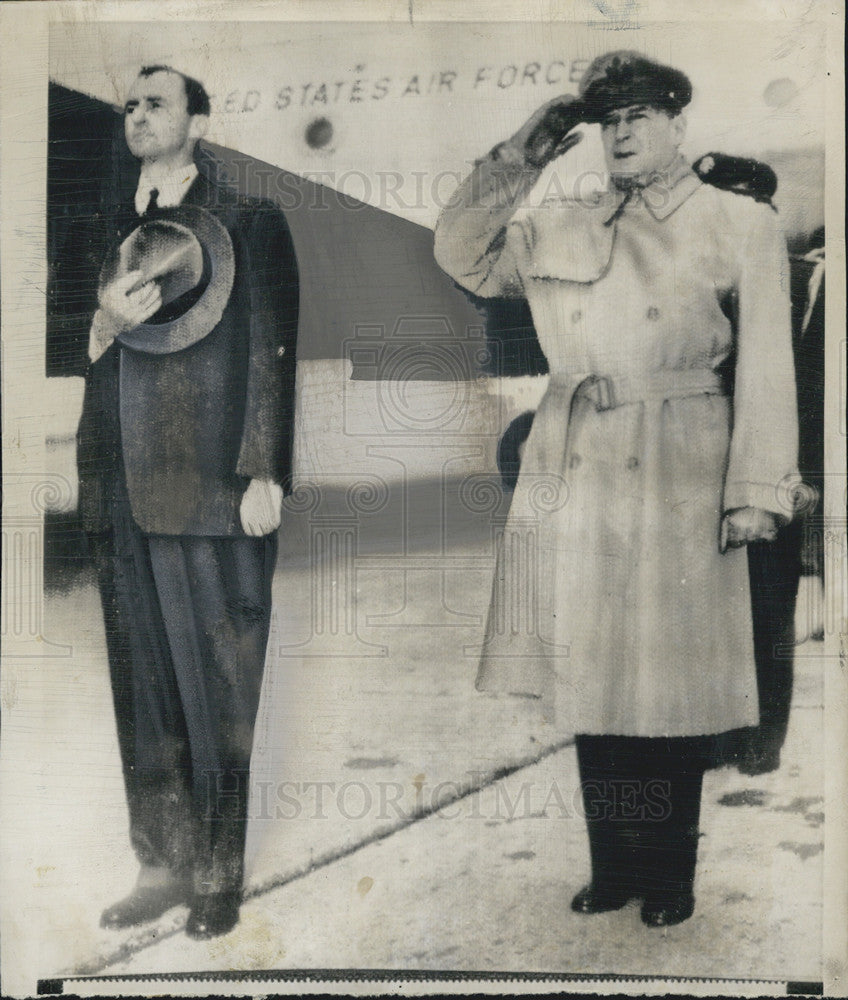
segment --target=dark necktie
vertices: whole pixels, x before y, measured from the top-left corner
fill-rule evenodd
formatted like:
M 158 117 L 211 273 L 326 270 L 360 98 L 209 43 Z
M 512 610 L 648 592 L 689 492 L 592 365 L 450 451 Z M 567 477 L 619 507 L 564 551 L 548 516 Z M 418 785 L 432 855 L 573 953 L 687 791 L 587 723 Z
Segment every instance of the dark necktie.
M 154 188 L 150 192 L 149 200 L 146 208 L 144 214 L 148 214 L 158 209 L 158 199 L 159 193 L 158 189 Z

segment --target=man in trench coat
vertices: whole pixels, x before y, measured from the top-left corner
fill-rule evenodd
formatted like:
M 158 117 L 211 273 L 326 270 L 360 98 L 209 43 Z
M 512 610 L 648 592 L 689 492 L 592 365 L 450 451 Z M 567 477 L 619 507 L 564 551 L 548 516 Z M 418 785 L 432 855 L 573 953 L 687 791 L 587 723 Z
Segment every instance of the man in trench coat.
M 773 537 L 780 521 L 790 518 L 797 475 L 797 419 L 790 327 L 786 250 L 777 215 L 768 205 L 702 183 L 679 152 L 692 85 L 683 73 L 626 50 L 595 59 L 580 82 L 577 98 L 565 95 L 544 106 L 511 138 L 497 145 L 459 188 L 439 220 L 434 244 L 437 261 L 457 282 L 475 294 L 526 296 L 550 371 L 549 386 L 532 423 L 499 557 L 477 686 L 485 690 L 553 697 L 558 728 L 575 735 L 592 860 L 592 881 L 571 902 L 581 914 L 617 909 L 633 897 L 642 898 L 642 921 L 653 927 L 677 923 L 691 915 L 706 737 L 757 722 L 759 718 L 745 543 Z M 600 124 L 611 184 L 606 195 L 523 206 L 545 166 L 580 140 L 576 126 Z M 736 372 L 731 386 L 721 372 L 731 358 Z
M 201 939 L 229 931 L 238 919 L 242 885 L 250 757 L 270 622 L 271 580 L 275 564 L 281 500 L 291 474 L 298 288 L 295 252 L 284 216 L 272 203 L 245 198 L 198 172 L 192 155 L 208 124 L 209 100 L 201 84 L 168 67 L 143 68 L 125 104 L 125 140 L 142 165 L 134 203 L 119 207 L 112 239 L 117 246 L 135 227 L 173 212 L 204 212 L 222 224 L 232 244 L 233 287 L 218 321 L 196 343 L 162 354 L 123 346 L 120 333 L 168 319 L 156 280 L 138 286 L 139 272 L 125 273 L 104 284 L 91 328 L 83 412 L 78 433 L 81 513 L 97 562 L 133 845 L 142 867 L 133 893 L 105 911 L 100 922 L 108 928 L 128 927 L 155 918 L 176 903 L 189 903 L 188 934 Z

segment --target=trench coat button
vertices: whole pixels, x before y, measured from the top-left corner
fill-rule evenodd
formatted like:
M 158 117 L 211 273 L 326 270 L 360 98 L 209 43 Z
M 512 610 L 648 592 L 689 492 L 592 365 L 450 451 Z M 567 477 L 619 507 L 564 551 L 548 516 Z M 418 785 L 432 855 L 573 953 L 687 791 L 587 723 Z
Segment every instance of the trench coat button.
M 572 323 L 578 323 L 582 318 L 582 311 L 578 309 L 573 311 L 571 318 Z
M 569 468 L 576 469 L 580 465 L 581 461 L 581 456 L 578 454 L 572 454 L 569 461 Z
M 283 357 L 285 354 L 285 347 L 283 346 L 279 346 L 276 352 L 278 358 L 279 357 Z
M 648 308 L 646 315 L 649 320 L 656 320 L 660 317 L 660 312 L 658 308 L 654 306 Z
M 638 458 L 634 456 L 630 456 L 627 460 L 626 464 L 626 468 L 631 471 L 637 468 L 639 464 Z

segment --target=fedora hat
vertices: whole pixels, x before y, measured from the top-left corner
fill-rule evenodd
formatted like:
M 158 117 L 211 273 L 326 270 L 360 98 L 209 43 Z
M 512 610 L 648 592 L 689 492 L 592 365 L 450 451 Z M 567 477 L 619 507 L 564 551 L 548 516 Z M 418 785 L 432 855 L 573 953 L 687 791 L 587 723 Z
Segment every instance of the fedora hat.
M 157 282 L 163 305 L 148 321 L 128 329 L 115 326 L 115 337 L 123 346 L 148 354 L 168 354 L 190 347 L 205 337 L 220 321 L 232 291 L 235 269 L 234 251 L 229 233 L 221 222 L 208 211 L 197 206 L 184 205 L 158 210 L 149 217 L 144 217 L 123 240 L 112 248 L 101 271 L 99 287 L 101 291 L 114 280 L 134 271 L 141 271 L 141 276 L 132 291 L 151 281 Z

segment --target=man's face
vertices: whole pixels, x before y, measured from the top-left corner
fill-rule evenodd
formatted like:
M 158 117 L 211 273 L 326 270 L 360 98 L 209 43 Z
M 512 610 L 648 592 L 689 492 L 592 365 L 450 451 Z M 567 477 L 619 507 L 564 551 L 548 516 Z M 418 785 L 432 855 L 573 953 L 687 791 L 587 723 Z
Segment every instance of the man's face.
M 608 169 L 613 177 L 635 177 L 649 179 L 652 174 L 660 172 L 667 168 L 675 158 L 684 135 L 685 125 L 683 118 L 679 115 L 671 117 L 663 111 L 646 105 L 634 105 L 609 112 L 602 122 L 602 137 Z
M 128 146 L 132 154 L 146 163 L 190 158 L 199 134 L 197 124 L 198 116 L 188 115 L 184 80 L 176 73 L 163 71 L 147 76 L 139 76 L 130 91 L 125 106 L 125 133 Z

